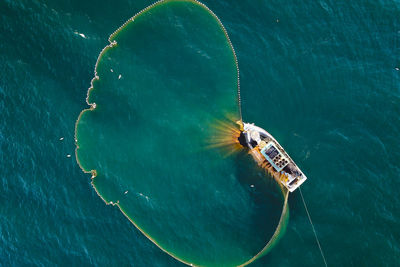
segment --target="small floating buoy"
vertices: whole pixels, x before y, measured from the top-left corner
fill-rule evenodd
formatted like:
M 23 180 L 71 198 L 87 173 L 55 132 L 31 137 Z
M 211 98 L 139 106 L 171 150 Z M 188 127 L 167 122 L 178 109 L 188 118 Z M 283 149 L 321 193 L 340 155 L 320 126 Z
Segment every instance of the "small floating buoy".
M 67 157 L 70 158 L 71 156 L 72 155 L 68 154 Z
M 62 137 L 59 139 L 60 141 L 64 140 L 64 137 Z
M 276 22 L 279 23 L 279 19 L 277 19 Z
M 255 186 L 253 184 L 249 186 L 253 188 Z
M 118 79 L 121 79 L 122 75 L 120 74 L 119 73 Z

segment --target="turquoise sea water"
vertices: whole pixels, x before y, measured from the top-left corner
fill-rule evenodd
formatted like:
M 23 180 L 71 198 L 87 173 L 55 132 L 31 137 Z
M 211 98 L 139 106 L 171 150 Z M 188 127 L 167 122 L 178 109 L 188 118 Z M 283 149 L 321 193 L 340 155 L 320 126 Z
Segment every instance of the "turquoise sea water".
M 207 1 L 207 5 L 220 17 L 230 36 L 239 60 L 244 120 L 256 123 L 271 132 L 287 150 L 310 179 L 302 188 L 329 264 L 335 266 L 397 266 L 400 255 L 399 199 L 398 195 L 400 146 L 398 140 L 400 130 L 399 85 L 399 4 L 391 1 L 320 1 L 311 3 L 304 1 L 221 1 L 215 2 Z M 85 100 L 98 54 L 107 44 L 107 37 L 131 16 L 151 3 L 147 1 L 116 1 L 112 4 L 94 1 L 65 1 L 61 2 L 33 1 L 2 1 L 0 5 L 0 140 L 1 176 L 0 263 L 5 266 L 36 265 L 102 265 L 177 266 L 181 265 L 158 248 L 137 230 L 116 207 L 105 205 L 90 185 L 90 175 L 82 173 L 74 158 L 74 125 L 80 111 L 87 107 Z M 198 237 L 206 244 L 202 253 L 217 243 L 229 242 L 234 236 L 216 238 L 212 232 L 219 219 L 233 229 L 253 225 L 247 232 L 239 232 L 234 248 L 246 248 L 250 253 L 263 244 L 274 225 L 268 215 L 278 213 L 281 201 L 256 174 L 255 167 L 249 163 L 247 169 L 238 169 L 235 177 L 220 181 L 213 179 L 206 189 L 203 184 L 181 184 L 194 190 L 206 190 L 215 199 L 202 202 L 208 214 L 196 214 L 196 209 L 180 210 L 181 220 L 189 222 L 194 216 L 209 223 L 209 230 Z M 322 266 L 322 261 L 298 193 L 290 195 L 291 217 L 285 234 L 275 248 L 266 256 L 255 262 L 252 266 Z M 254 216 L 245 221 L 222 218 L 220 208 L 227 203 L 236 203 Z M 153 201 L 151 209 L 177 211 L 166 204 Z M 233 72 L 230 64 L 220 69 L 222 75 Z M 182 36 L 182 43 L 197 42 L 192 36 Z M 241 189 L 218 198 L 218 192 L 229 192 L 230 187 Z M 144 205 L 137 211 L 142 217 L 146 210 Z M 137 186 L 155 188 L 147 183 L 138 183 Z M 173 203 L 187 202 L 188 196 Z M 174 82 L 179 83 L 181 77 L 172 77 Z M 182 237 L 190 240 L 189 231 Z

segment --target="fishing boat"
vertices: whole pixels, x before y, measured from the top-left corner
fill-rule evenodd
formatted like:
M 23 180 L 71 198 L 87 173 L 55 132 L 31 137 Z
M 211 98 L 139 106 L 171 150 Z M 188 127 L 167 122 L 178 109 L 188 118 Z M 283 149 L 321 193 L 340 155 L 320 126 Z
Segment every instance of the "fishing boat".
M 242 130 L 239 138 L 239 142 L 250 149 L 249 152 L 260 166 L 265 169 L 279 182 L 291 192 L 295 191 L 300 185 L 304 183 L 307 178 L 304 174 L 273 136 L 265 130 L 259 127 L 254 125 L 254 123 L 242 123 Z

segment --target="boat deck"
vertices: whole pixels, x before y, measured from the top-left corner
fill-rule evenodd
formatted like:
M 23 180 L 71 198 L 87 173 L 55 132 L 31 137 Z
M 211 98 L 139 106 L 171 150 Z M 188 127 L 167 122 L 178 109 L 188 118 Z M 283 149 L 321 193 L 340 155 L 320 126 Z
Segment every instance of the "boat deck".
M 265 130 L 252 124 L 244 123 L 244 131 L 243 131 L 247 144 L 250 149 L 250 153 L 258 164 L 258 165 L 264 169 L 279 182 L 287 188 L 291 192 L 297 189 L 307 178 L 278 142 Z

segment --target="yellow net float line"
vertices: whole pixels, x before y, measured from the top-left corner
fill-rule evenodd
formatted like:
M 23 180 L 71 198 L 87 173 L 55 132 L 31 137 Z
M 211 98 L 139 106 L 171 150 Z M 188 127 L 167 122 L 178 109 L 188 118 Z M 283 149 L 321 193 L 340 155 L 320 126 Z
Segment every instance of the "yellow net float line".
M 232 51 L 236 66 L 237 72 L 237 102 L 240 120 L 238 122 L 241 131 L 243 128 L 241 107 L 240 86 L 239 67 L 236 53 L 226 30 L 219 18 L 204 4 L 196 0 L 159 0 L 139 12 L 129 19 L 120 27 L 116 31 L 112 33 L 108 39 L 109 43 L 100 53 L 96 62 L 94 71 L 95 75 L 91 82 L 91 86 L 88 90 L 86 100 L 87 104 L 90 105 L 90 109 L 95 109 L 97 104 L 89 102 L 89 96 L 90 92 L 93 88 L 93 83 L 100 78 L 97 74 L 97 67 L 100 59 L 107 49 L 118 45 L 117 41 L 114 38 L 127 24 L 135 20 L 139 16 L 154 7 L 163 4 L 163 3 L 175 1 L 190 2 L 199 6 L 205 9 L 215 18 L 222 29 Z M 289 191 L 279 184 L 284 198 L 284 202 L 282 211 L 279 222 L 272 237 L 262 249 L 262 250 L 249 260 L 237 266 L 244 266 L 250 264 L 270 251 L 279 239 L 279 238 L 286 228 L 288 216 L 289 216 L 288 199 Z M 156 242 L 157 241 L 145 232 L 131 219 L 126 215 L 124 211 L 120 208 L 118 203 L 110 203 L 118 206 L 126 217 L 130 220 L 132 224 L 160 249 L 175 259 L 180 262 L 190 266 L 196 266 L 196 265 L 184 259 L 179 257 L 172 252 L 166 249 Z M 266 170 L 276 180 L 276 173 L 272 171 L 272 167 L 268 162 L 264 162 L 259 159 L 256 161 L 263 166 L 261 167 Z M 84 109 L 80 114 L 76 123 L 77 123 L 82 115 L 88 109 Z M 92 178 L 96 177 L 96 173 L 92 173 Z M 75 131 L 75 140 L 77 140 L 76 133 Z M 75 153 L 77 153 L 77 146 Z
M 288 179 L 287 175 L 276 171 L 270 163 L 260 156 L 261 154 L 259 149 L 260 148 L 256 147 L 249 151 L 249 152 L 253 157 L 261 168 L 265 170 L 278 184 L 281 190 L 284 200 L 281 216 L 277 226 L 272 236 L 265 246 L 257 254 L 247 261 L 240 265 L 240 267 L 245 266 L 251 263 L 265 255 L 271 250 L 286 230 L 287 223 L 289 218 L 289 211 L 288 202 L 289 192 L 280 182 L 281 179 Z

